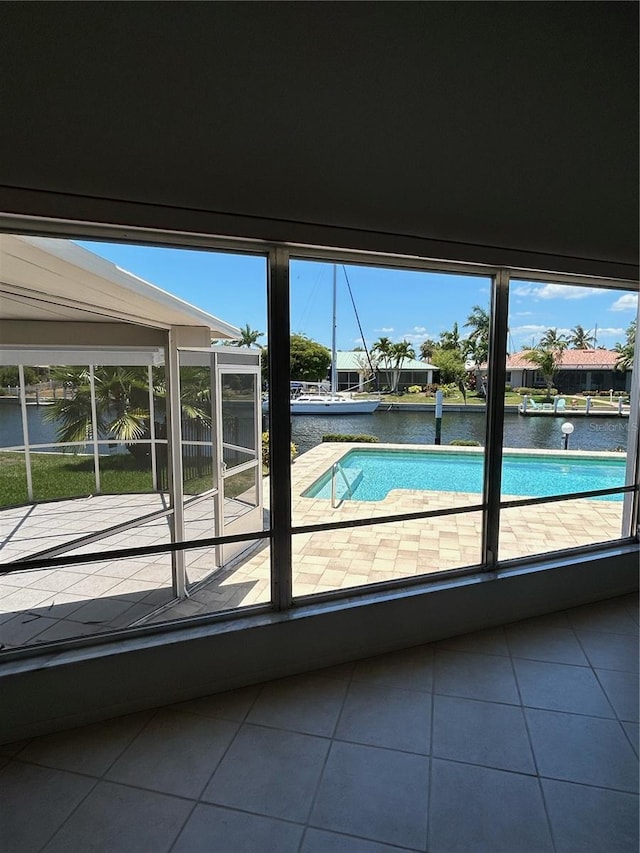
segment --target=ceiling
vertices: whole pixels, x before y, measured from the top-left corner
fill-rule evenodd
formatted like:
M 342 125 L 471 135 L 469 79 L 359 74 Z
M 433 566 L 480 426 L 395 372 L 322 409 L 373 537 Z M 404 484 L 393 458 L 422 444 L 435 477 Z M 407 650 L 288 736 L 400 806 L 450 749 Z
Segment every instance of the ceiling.
M 26 189 L 65 195 L 64 213 L 84 210 L 78 199 L 124 201 L 163 206 L 158 222 L 173 223 L 181 210 L 215 213 L 218 228 L 232 235 L 325 242 L 360 248 L 391 244 L 383 235 L 436 240 L 440 256 L 458 257 L 499 259 L 510 248 L 553 268 L 559 257 L 571 258 L 576 271 L 590 271 L 593 260 L 634 271 L 638 257 L 638 5 L 629 2 L 213 3 L 3 3 L 0 32 L 3 132 L 0 142 L 0 184 L 21 192 L 5 193 L 5 210 L 39 212 Z M 115 207 L 130 225 L 138 215 Z

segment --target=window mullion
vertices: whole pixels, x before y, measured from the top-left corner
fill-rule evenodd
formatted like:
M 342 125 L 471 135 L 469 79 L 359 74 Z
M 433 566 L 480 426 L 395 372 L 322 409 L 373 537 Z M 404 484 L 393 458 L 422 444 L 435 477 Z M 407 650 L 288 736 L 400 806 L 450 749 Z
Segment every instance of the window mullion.
M 283 610 L 291 606 L 292 596 L 291 476 L 290 457 L 290 332 L 289 254 L 286 249 L 278 247 L 270 251 L 267 295 L 268 305 L 269 422 L 270 470 L 270 508 L 272 535 L 271 542 L 271 582 L 272 604 L 276 610 Z
M 509 274 L 507 270 L 499 270 L 493 281 L 490 339 L 489 343 L 487 405 L 483 502 L 485 507 L 483 515 L 482 561 L 490 571 L 496 566 L 498 558 L 502 461 L 502 448 L 504 424 L 504 396 L 505 392 L 508 321 Z

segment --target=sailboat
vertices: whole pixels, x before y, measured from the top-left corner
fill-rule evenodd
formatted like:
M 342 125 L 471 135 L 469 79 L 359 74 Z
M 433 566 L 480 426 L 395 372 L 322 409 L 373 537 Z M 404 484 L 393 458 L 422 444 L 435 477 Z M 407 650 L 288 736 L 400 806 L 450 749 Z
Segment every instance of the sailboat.
M 337 266 L 333 264 L 333 294 L 332 299 L 333 309 L 331 363 L 331 383 L 328 389 L 325 383 L 295 383 L 298 387 L 295 394 L 291 395 L 290 410 L 292 415 L 309 415 L 370 414 L 378 408 L 380 400 L 355 399 L 348 395 L 337 392 L 337 359 L 336 336 L 337 319 L 336 315 L 337 297 Z M 264 412 L 268 410 L 268 400 L 264 400 L 262 408 Z

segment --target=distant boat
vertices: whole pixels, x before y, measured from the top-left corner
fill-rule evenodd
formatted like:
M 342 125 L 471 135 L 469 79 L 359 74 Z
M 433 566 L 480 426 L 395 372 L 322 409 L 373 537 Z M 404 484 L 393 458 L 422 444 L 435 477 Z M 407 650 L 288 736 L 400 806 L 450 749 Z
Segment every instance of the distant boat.
M 303 394 L 290 400 L 291 415 L 342 414 L 365 414 L 372 413 L 378 408 L 379 400 L 364 400 L 352 399 L 346 396 L 329 392 L 325 394 Z
M 329 387 L 326 383 L 291 382 L 291 389 L 290 410 L 292 415 L 339 415 L 368 414 L 374 412 L 380 404 L 380 400 L 354 399 L 350 395 L 337 392 L 337 363 L 336 330 L 337 278 L 337 266 L 333 264 L 333 313 L 332 334 L 331 383 Z M 262 402 L 263 413 L 268 411 L 268 398 Z

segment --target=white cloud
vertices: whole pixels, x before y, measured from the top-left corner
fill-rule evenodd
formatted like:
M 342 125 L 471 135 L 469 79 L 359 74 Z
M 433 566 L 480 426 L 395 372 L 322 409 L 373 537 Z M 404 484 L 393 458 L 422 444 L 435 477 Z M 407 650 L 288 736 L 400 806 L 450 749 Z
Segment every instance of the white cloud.
M 513 287 L 513 294 L 519 296 L 532 297 L 537 300 L 540 299 L 562 299 L 571 300 L 582 299 L 597 294 L 605 293 L 605 289 L 550 283 L 541 286 L 527 283 Z
M 598 338 L 602 335 L 625 335 L 625 329 L 620 327 L 597 327 L 597 334 Z
M 637 310 L 638 300 L 638 294 L 628 293 L 618 298 L 611 306 L 609 310 L 618 312 L 619 311 L 633 311 Z
M 522 326 L 511 327 L 510 331 L 512 335 L 520 335 L 543 334 L 550 327 L 542 325 L 527 324 Z
M 421 343 L 430 338 L 434 337 L 433 335 L 429 335 L 426 331 L 419 333 L 410 332 L 402 336 L 402 340 L 406 340 L 412 343 Z
M 534 312 L 527 311 L 524 311 L 520 312 L 515 312 L 513 316 L 518 317 L 528 316 L 532 316 Z
M 383 327 L 378 329 L 375 329 L 372 331 L 387 334 L 392 333 L 396 330 L 392 327 Z

